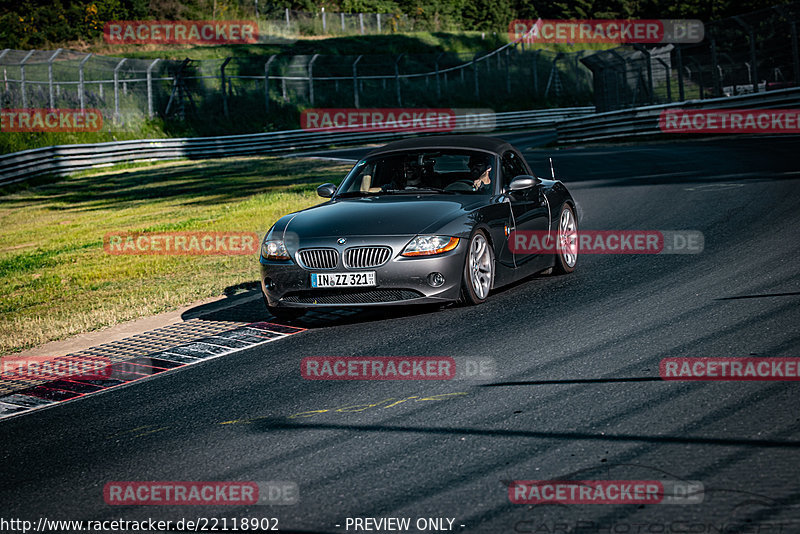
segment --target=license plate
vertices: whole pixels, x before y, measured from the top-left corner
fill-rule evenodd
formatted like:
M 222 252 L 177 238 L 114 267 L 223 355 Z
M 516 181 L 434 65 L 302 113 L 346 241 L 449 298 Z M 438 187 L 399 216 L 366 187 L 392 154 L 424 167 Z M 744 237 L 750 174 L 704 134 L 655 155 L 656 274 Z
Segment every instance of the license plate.
M 311 273 L 311 287 L 316 288 L 355 287 L 367 287 L 376 286 L 376 271 L 366 271 L 368 272 L 348 273 Z

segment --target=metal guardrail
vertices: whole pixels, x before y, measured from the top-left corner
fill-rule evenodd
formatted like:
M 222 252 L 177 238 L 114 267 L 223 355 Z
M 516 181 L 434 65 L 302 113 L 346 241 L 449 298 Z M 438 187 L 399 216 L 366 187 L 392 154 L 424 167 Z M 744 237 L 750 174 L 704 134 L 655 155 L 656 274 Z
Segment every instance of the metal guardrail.
M 91 168 L 141 161 L 154 161 L 184 158 L 195 159 L 251 155 L 262 155 L 300 151 L 338 145 L 350 145 L 385 141 L 419 134 L 404 132 L 357 132 L 292 130 L 254 134 L 193 138 L 147 139 L 90 144 L 60 145 L 28 150 L 0 156 L 0 185 L 7 185 L 41 175 L 62 175 Z M 496 130 L 509 130 L 547 126 L 565 118 L 586 116 L 594 112 L 594 107 L 576 107 L 477 115 L 472 118 L 494 120 Z
M 669 109 L 765 109 L 796 108 L 800 107 L 800 88 L 791 88 L 744 95 L 649 106 L 596 114 L 590 117 L 564 120 L 556 123 L 558 142 L 564 144 L 632 138 L 656 135 L 660 134 L 659 117 L 662 110 Z

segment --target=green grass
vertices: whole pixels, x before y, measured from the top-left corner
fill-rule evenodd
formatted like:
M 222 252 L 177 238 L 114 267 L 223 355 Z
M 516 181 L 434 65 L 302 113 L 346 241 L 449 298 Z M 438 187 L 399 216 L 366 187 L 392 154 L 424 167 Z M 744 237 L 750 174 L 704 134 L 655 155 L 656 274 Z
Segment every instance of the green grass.
M 258 280 L 257 256 L 192 256 L 108 255 L 103 249 L 103 236 L 110 232 L 157 231 L 230 231 L 263 233 L 283 214 L 320 203 L 314 187 L 326 181 L 339 182 L 349 166 L 311 160 L 252 157 L 194 162 L 170 162 L 144 168 L 115 169 L 98 173 L 85 173 L 61 180 L 22 188 L 0 197 L 0 278 L 0 354 L 6 354 L 62 338 L 173 309 L 204 298 L 222 295 L 227 289 Z

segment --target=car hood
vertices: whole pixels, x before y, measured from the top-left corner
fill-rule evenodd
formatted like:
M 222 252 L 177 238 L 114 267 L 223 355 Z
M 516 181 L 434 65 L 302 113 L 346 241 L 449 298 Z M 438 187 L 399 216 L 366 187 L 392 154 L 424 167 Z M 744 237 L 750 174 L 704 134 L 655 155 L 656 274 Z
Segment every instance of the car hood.
M 294 233 L 301 237 L 373 236 L 382 235 L 412 235 L 436 232 L 442 225 L 488 202 L 488 197 L 468 195 L 382 195 L 379 196 L 339 199 L 296 213 L 287 224 L 285 231 Z

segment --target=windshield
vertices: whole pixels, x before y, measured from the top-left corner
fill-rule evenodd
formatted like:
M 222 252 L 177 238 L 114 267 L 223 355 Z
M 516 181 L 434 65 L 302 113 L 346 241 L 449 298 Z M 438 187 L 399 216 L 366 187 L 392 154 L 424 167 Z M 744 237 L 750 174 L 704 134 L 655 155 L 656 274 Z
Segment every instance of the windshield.
M 496 166 L 494 156 L 488 153 L 470 150 L 425 150 L 379 156 L 359 161 L 344 180 L 337 191 L 337 197 L 403 193 L 440 192 L 459 194 L 491 194 L 496 178 Z

